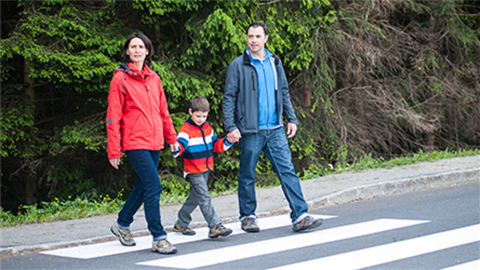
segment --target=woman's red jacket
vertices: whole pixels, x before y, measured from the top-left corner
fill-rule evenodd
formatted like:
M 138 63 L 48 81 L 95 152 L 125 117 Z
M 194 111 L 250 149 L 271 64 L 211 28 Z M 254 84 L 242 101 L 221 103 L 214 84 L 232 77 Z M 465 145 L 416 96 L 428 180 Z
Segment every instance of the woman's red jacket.
M 161 150 L 164 146 L 164 139 L 169 144 L 177 143 L 176 132 L 169 113 L 165 95 L 160 78 L 156 73 L 145 65 L 144 70 L 140 71 L 131 63 L 125 64 L 125 63 L 115 69 L 115 74 L 111 81 L 108 99 L 108 105 L 106 121 L 108 159 L 122 157 L 122 151 L 143 149 L 144 150 Z

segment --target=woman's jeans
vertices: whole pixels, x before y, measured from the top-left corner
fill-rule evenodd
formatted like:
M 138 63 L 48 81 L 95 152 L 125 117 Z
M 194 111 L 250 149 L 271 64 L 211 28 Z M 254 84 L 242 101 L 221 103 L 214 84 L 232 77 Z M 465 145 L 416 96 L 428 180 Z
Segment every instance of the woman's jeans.
M 143 202 L 146 220 L 148 224 L 148 229 L 151 233 L 155 241 L 163 239 L 166 239 L 166 233 L 161 223 L 159 199 L 162 189 L 157 170 L 159 162 L 160 151 L 138 150 L 130 150 L 125 152 L 129 160 L 136 172 L 136 182 L 133 190 L 119 214 L 117 222 L 121 228 L 128 228 L 133 221 L 133 217 Z
M 198 205 L 204 217 L 208 224 L 208 227 L 213 228 L 220 223 L 217 215 L 214 210 L 209 192 L 207 183 L 209 172 L 204 173 L 194 174 L 190 174 L 186 177 L 190 180 L 190 189 L 188 198 L 181 208 L 178 214 L 178 218 L 177 223 L 179 226 L 184 228 L 188 226 L 192 220 L 191 214 L 195 210 Z
M 308 205 L 305 200 L 302 192 L 299 179 L 295 172 L 291 158 L 291 154 L 287 139 L 283 127 L 271 130 L 261 130 L 257 133 L 251 134 L 242 134 L 240 141 L 240 170 L 238 182 L 238 195 L 240 211 L 240 218 L 251 216 L 255 216 L 256 205 L 255 186 L 255 171 L 258 160 L 262 151 L 271 163 L 281 183 L 282 189 L 292 211 L 290 215 L 292 222 L 302 215 L 308 213 Z

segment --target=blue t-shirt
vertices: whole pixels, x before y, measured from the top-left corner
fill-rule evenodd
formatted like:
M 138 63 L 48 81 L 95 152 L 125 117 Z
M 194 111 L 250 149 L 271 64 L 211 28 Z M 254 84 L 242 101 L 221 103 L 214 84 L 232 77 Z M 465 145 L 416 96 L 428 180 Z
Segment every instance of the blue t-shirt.
M 262 130 L 274 129 L 275 128 L 280 127 L 276 109 L 276 102 L 275 75 L 272 64 L 269 58 L 274 55 L 267 50 L 265 50 L 266 56 L 263 61 L 259 59 L 252 55 L 247 48 L 247 53 L 253 65 L 256 70 L 258 79 L 258 94 L 259 116 L 259 129 Z

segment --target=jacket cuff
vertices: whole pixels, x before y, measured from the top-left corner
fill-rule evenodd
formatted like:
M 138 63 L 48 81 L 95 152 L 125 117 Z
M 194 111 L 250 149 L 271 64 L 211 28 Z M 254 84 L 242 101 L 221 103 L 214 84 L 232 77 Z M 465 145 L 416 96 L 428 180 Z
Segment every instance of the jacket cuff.
M 233 145 L 234 145 L 234 143 L 230 143 L 227 138 L 227 136 L 225 136 L 224 139 L 224 144 L 229 147 Z

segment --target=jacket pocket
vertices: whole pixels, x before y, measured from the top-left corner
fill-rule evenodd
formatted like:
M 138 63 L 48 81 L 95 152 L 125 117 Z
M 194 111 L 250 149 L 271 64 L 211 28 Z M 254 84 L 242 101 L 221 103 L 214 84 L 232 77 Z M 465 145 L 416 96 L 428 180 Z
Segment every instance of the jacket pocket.
M 139 113 L 135 118 L 135 119 L 131 125 L 129 127 L 129 133 L 127 129 L 127 131 L 129 135 L 130 138 L 134 133 L 135 133 L 137 125 L 139 121 L 139 119 L 141 115 Z

